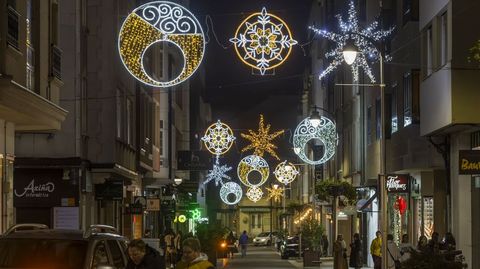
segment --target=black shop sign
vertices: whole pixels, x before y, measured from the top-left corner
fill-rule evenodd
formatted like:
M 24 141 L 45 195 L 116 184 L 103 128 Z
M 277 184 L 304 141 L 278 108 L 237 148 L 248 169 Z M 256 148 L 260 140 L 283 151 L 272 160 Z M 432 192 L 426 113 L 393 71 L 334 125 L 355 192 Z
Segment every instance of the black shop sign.
M 408 193 L 409 191 L 409 180 L 410 176 L 407 174 L 391 174 L 386 176 L 386 188 L 388 193 Z
M 475 175 L 480 174 L 480 150 L 460 150 L 459 153 L 459 174 L 464 175 Z

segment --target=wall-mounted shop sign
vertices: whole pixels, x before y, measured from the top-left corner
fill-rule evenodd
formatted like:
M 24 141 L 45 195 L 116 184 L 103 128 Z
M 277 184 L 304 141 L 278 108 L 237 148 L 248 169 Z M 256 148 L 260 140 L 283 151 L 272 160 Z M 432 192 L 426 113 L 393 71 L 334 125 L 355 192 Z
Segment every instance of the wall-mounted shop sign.
M 411 177 L 407 174 L 391 174 L 386 176 L 386 186 L 387 192 L 392 193 L 408 193 L 409 191 L 409 177 Z
M 480 150 L 460 150 L 459 153 L 459 174 L 463 175 L 467 175 L 480 174 Z
M 212 165 L 212 160 L 211 156 L 208 151 L 177 151 L 177 170 L 190 170 L 192 171 L 207 170 L 211 169 Z

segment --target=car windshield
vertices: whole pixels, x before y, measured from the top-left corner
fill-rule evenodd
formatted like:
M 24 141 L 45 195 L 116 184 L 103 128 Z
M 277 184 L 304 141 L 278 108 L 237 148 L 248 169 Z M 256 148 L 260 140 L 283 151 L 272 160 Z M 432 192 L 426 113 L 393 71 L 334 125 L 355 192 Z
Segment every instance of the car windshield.
M 289 237 L 288 239 L 287 237 L 286 243 L 289 244 L 298 244 L 299 242 L 299 238 L 297 237 Z
M 42 239 L 2 239 L 0 242 L 0 268 L 29 268 L 78 269 L 82 268 L 86 256 L 87 242 L 78 240 L 64 240 Z
M 257 237 L 268 237 L 269 235 L 269 233 L 267 232 L 263 232 L 259 234 L 258 233 Z

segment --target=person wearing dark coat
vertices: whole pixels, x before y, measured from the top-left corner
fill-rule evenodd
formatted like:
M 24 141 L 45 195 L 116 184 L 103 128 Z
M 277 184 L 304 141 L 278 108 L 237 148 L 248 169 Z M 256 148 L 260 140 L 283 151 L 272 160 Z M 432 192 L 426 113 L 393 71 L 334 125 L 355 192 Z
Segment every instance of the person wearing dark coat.
M 126 269 L 165 269 L 165 262 L 164 257 L 162 257 L 158 251 L 151 247 L 147 245 L 144 241 L 139 239 L 136 239 L 129 242 L 127 252 L 128 250 L 128 261 Z
M 354 241 L 350 244 L 351 250 L 349 265 L 349 266 L 354 268 L 357 269 L 361 268 L 363 265 L 362 249 L 362 245 L 359 234 L 355 232 L 354 237 Z

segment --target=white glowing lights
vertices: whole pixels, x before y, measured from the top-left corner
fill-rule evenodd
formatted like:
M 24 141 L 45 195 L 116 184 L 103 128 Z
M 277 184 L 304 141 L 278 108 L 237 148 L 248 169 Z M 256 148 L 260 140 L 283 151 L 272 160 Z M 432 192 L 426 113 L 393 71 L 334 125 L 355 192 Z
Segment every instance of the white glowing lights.
M 367 56 L 374 61 L 380 57 L 380 53 L 372 42 L 377 42 L 384 39 L 392 33 L 394 28 L 393 27 L 387 30 L 379 30 L 377 21 L 372 22 L 371 24 L 364 29 L 360 29 L 358 21 L 357 14 L 353 1 L 350 1 L 348 13 L 348 21 L 344 21 L 341 15 L 336 15 L 339 23 L 340 33 L 335 33 L 324 30 L 314 28 L 313 26 L 309 27 L 311 29 L 316 33 L 338 44 L 337 46 L 325 54 L 326 58 L 333 58 L 333 59 L 329 66 L 320 74 L 319 79 L 321 79 L 331 72 L 344 61 L 343 51 L 349 40 L 353 40 L 354 44 L 358 49 L 360 53 L 358 53 L 356 58 L 351 65 L 354 81 L 358 81 L 359 75 L 358 69 L 361 67 L 372 82 L 375 82 L 375 78 L 369 65 L 367 60 Z
M 262 157 L 254 155 L 249 155 L 242 159 L 239 163 L 237 169 L 237 173 L 238 177 L 243 184 L 248 187 L 252 188 L 259 187 L 264 184 L 267 180 L 270 172 L 268 163 Z M 249 179 L 249 175 L 252 171 L 256 171 L 260 174 L 261 178 L 258 183 L 252 183 Z
M 214 165 L 212 170 L 209 170 L 205 180 L 202 184 L 206 184 L 213 180 L 215 180 L 215 185 L 218 186 L 218 184 L 222 185 L 224 184 L 223 179 L 230 180 L 231 178 L 226 173 L 232 169 L 233 168 L 226 165 L 220 165 L 217 161 Z
M 283 161 L 277 165 L 274 172 L 273 173 L 279 182 L 286 185 L 294 181 L 296 177 L 299 173 L 295 166 L 291 163 L 287 163 L 287 161 Z
M 305 162 L 312 165 L 316 165 L 324 163 L 330 159 L 335 153 L 336 146 L 338 145 L 338 135 L 336 131 L 336 127 L 334 123 L 329 119 L 325 117 L 321 116 L 321 118 L 319 126 L 315 127 L 311 124 L 308 117 L 301 122 L 297 127 L 294 133 L 293 140 L 294 152 Z M 324 152 L 322 157 L 318 160 L 310 160 L 307 155 L 305 147 L 306 147 L 307 142 L 313 139 L 319 139 L 323 144 L 324 148 Z
M 201 138 L 205 145 L 207 149 L 213 154 L 218 156 L 224 154 L 229 150 L 233 143 L 236 138 L 235 137 L 231 129 L 227 124 L 223 123 L 219 120 L 217 122 L 209 126 L 206 131 L 204 136 Z
M 227 183 L 223 184 L 220 190 L 220 197 L 225 204 L 232 205 L 239 203 L 242 197 L 243 193 L 242 189 L 240 185 L 234 182 L 225 182 Z M 235 197 L 233 201 L 229 199 L 229 195 L 230 197 L 232 193 Z
M 193 14 L 181 5 L 172 2 L 164 1 L 152 1 L 141 6 L 133 10 L 128 16 L 120 29 L 118 41 L 118 49 L 122 62 L 131 75 L 140 81 L 148 85 L 156 87 L 170 87 L 178 84 L 186 80 L 195 72 L 202 61 L 205 49 L 205 37 L 200 24 Z M 178 76 L 168 81 L 159 81 L 155 78 L 146 72 L 144 64 L 144 56 L 149 47 L 158 42 L 164 42 L 169 43 L 179 48 L 183 56 L 183 68 Z
M 229 40 L 236 45 L 235 49 L 238 56 L 245 64 L 260 71 L 263 76 L 267 70 L 271 70 L 280 65 L 286 60 L 291 52 L 292 46 L 298 43 L 292 38 L 292 34 L 286 23 L 280 18 L 272 14 L 268 13 L 264 7 L 261 12 L 254 13 L 247 17 L 239 26 L 236 31 L 235 36 Z
M 280 201 L 284 194 L 283 193 L 283 188 L 279 188 L 278 186 L 274 185 L 273 188 L 270 188 L 266 187 L 267 191 L 269 192 L 268 195 L 268 200 L 274 199 L 273 200 L 276 202 L 280 202 Z
M 255 187 L 251 187 L 253 188 L 249 188 L 246 194 L 247 198 L 256 203 L 257 202 L 261 199 L 263 195 L 263 190 L 262 192 L 261 188 Z

